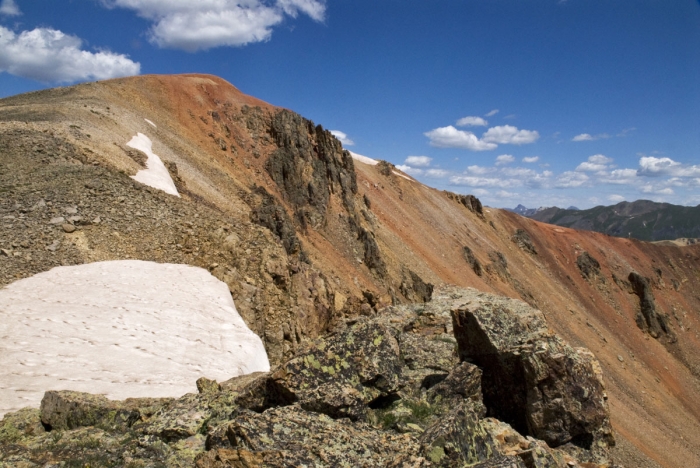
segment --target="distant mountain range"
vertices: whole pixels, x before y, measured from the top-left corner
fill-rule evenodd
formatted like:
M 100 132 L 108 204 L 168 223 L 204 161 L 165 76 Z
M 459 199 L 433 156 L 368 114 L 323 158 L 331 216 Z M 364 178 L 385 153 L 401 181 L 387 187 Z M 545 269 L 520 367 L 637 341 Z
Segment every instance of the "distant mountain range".
M 624 202 L 611 206 L 599 206 L 585 210 L 579 210 L 573 206 L 567 209 L 555 207 L 532 209 L 519 205 L 511 211 L 538 221 L 565 227 L 594 231 L 618 237 L 630 237 L 646 241 L 652 241 L 671 240 L 681 238 L 700 238 L 700 206 L 690 207 L 654 202 L 647 200 L 639 200 L 634 202 Z
M 518 204 L 514 209 L 504 208 L 507 210 L 518 214 L 523 216 L 530 217 L 543 210 L 548 209 L 547 207 L 533 208 L 528 208 L 521 204 Z M 568 210 L 576 211 L 580 209 L 574 206 L 569 206 Z

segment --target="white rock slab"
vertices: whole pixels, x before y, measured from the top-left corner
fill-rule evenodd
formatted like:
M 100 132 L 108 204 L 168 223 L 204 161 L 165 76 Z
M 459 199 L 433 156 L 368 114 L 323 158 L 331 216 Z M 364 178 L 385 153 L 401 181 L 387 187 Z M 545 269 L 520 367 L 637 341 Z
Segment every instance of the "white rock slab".
M 126 260 L 57 268 L 13 283 L 0 290 L 0 416 L 26 406 L 38 407 L 45 390 L 71 390 L 103 394 L 112 399 L 132 397 L 177 397 L 196 390 L 195 381 L 202 376 L 221 381 L 238 375 L 269 370 L 269 361 L 261 340 L 246 325 L 238 313 L 227 286 L 205 270 L 190 266 Z
M 145 121 L 149 124 L 155 128 L 157 128 L 156 124 L 150 120 L 144 118 Z
M 143 152 L 147 157 L 146 165 L 147 169 L 138 171 L 132 178 L 144 184 L 163 191 L 172 195 L 179 196 L 177 189 L 167 169 L 160 158 L 152 152 L 152 142 L 148 137 L 141 133 L 137 133 L 126 145 Z

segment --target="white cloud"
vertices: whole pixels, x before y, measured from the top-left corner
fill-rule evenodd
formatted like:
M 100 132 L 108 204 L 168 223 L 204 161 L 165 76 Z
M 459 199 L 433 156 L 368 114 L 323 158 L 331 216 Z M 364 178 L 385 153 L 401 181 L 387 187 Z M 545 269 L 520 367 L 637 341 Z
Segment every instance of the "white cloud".
M 525 163 L 534 163 L 538 161 L 539 161 L 539 156 L 536 156 L 532 157 L 525 157 L 521 160 Z
M 491 117 L 499 113 L 499 109 L 493 109 L 484 116 L 489 117 Z
M 3 0 L 0 4 L 0 15 L 14 16 L 21 15 L 21 12 L 18 7 L 14 0 Z
M 484 187 L 507 188 L 522 186 L 522 182 L 514 179 L 491 178 L 481 177 L 477 177 L 461 175 L 462 176 L 454 176 L 450 178 L 450 184 L 452 185 L 476 187 Z
M 430 139 L 430 145 L 435 147 L 446 148 L 457 148 L 466 149 L 474 151 L 478 151 L 493 150 L 498 146 L 494 143 L 486 142 L 482 141 L 471 132 L 459 130 L 452 126 L 448 126 L 434 129 L 423 134 Z
M 11 74 L 44 82 L 70 82 L 94 79 L 100 80 L 123 76 L 140 74 L 140 64 L 132 61 L 125 55 L 106 51 L 92 52 L 81 50 L 82 41 L 78 37 L 67 35 L 60 31 L 48 28 L 38 28 L 17 34 L 10 30 L 0 26 L 0 70 Z
M 282 23 L 286 16 L 295 18 L 302 12 L 318 22 L 324 21 L 325 11 L 325 0 L 277 0 L 273 3 L 257 0 L 201 0 L 194 2 L 190 0 L 102 0 L 108 7 L 119 7 L 135 10 L 139 16 L 150 20 L 154 23 L 150 31 L 150 40 L 160 47 L 186 50 L 192 52 L 220 46 L 242 46 L 247 44 L 269 40 L 272 34 L 272 28 Z
M 341 131 L 337 130 L 330 130 L 330 133 L 334 135 L 344 146 L 352 146 L 354 145 L 354 141 L 349 138 L 348 138 L 347 134 Z
M 487 126 L 488 122 L 484 119 L 480 117 L 472 116 L 469 116 L 459 119 L 456 123 L 457 126 Z
M 472 173 L 473 174 L 480 175 L 487 174 L 487 173 L 495 171 L 495 169 L 493 168 L 485 167 L 476 165 L 472 165 L 467 167 L 468 172 Z
M 430 169 L 425 172 L 426 177 L 433 178 L 442 178 L 446 177 L 450 175 L 450 172 L 446 170 L 440 169 Z
M 576 171 L 591 172 L 598 172 L 607 170 L 609 168 L 609 164 L 613 162 L 613 159 L 607 157 L 601 154 L 597 154 L 589 157 L 587 161 L 582 163 L 577 166 Z
M 640 191 L 646 194 L 669 195 L 673 195 L 675 191 L 669 187 L 660 188 L 651 184 L 647 184 L 640 187 Z
M 512 155 L 506 154 L 502 154 L 504 155 L 499 155 L 496 159 L 496 166 L 505 165 L 511 163 L 515 161 L 515 159 Z
M 615 169 L 613 171 L 599 175 L 599 182 L 603 183 L 621 185 L 630 185 L 636 182 L 637 178 L 637 170 L 633 169 Z
M 571 171 L 567 171 L 559 175 L 555 184 L 556 188 L 571 188 L 580 187 L 587 184 L 590 179 L 585 173 Z
M 621 202 L 626 200 L 627 199 L 623 196 L 615 194 L 613 194 L 607 197 L 607 198 L 610 202 L 617 203 Z
M 422 156 L 408 156 L 404 162 L 408 165 L 421 167 L 425 167 L 429 166 L 432 161 L 432 157 Z
M 681 164 L 667 157 L 659 158 L 651 156 L 644 156 L 640 158 L 639 165 L 640 166 L 639 173 L 641 175 L 655 176 L 669 174 L 679 168 L 680 168 Z
M 591 135 L 587 133 L 577 135 L 571 140 L 575 142 L 588 141 L 594 141 L 600 139 L 607 139 L 611 137 L 609 134 L 605 133 L 600 134 L 596 135 Z
M 404 172 L 405 173 L 415 176 L 419 176 L 424 174 L 424 170 L 406 165 L 397 165 L 396 168 Z
M 490 128 L 482 137 L 483 141 L 488 143 L 509 144 L 519 145 L 532 143 L 539 139 L 539 133 L 536 131 L 520 130 L 516 127 L 508 125 L 503 126 L 498 126 Z
M 517 193 L 510 192 L 503 190 L 496 192 L 496 194 L 495 194 L 498 198 L 507 199 L 519 198 L 519 194 Z

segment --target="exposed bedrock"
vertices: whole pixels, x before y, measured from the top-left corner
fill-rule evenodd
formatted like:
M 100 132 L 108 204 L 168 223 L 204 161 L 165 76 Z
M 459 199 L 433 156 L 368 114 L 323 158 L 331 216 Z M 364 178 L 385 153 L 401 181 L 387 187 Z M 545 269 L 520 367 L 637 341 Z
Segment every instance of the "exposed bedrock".
M 653 337 L 657 339 L 663 336 L 671 343 L 675 342 L 676 338 L 674 333 L 670 326 L 667 315 L 658 311 L 649 282 L 646 278 L 635 272 L 631 272 L 628 277 L 630 283 L 633 291 L 639 298 L 640 308 L 635 318 L 636 323 L 639 328 Z

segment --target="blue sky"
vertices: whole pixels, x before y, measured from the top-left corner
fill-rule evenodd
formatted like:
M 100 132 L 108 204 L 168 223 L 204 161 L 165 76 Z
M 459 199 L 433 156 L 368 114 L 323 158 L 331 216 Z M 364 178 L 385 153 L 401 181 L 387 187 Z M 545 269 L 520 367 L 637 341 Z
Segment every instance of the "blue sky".
M 427 185 L 462 193 L 474 193 L 492 207 L 574 205 L 582 208 L 643 198 L 687 205 L 700 205 L 700 3 L 696 0 L 187 0 L 0 0 L 0 97 L 58 85 L 134 74 L 199 72 L 220 75 L 248 94 L 293 110 L 343 135 L 348 149 L 367 156 L 390 161 Z

